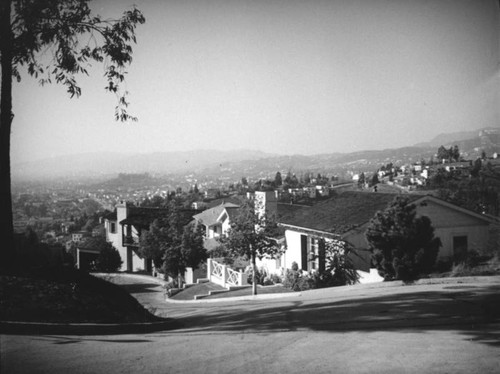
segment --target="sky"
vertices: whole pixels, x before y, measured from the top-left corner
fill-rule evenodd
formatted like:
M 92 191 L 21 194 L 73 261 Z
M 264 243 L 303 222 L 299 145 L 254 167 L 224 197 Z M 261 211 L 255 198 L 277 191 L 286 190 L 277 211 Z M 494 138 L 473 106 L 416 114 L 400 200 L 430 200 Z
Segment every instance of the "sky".
M 316 154 L 402 147 L 433 139 L 438 134 L 500 126 L 500 13 L 498 0 L 377 0 L 313 1 L 274 0 L 258 1 L 185 0 L 171 1 L 135 0 L 136 5 L 146 17 L 146 23 L 136 30 L 137 39 L 127 77 L 131 113 L 140 119 L 135 124 L 114 122 L 115 97 L 104 90 L 103 66 L 93 65 L 89 77 L 81 76 L 82 97 L 70 99 L 63 86 L 51 85 L 42 87 L 24 72 L 21 83 L 14 82 L 13 95 L 12 163 L 16 163 L 65 155 L 92 152 L 148 153 L 210 149 L 225 150 L 250 149 L 279 154 Z M 127 0 L 91 1 L 92 11 L 105 17 L 117 18 L 134 3 Z

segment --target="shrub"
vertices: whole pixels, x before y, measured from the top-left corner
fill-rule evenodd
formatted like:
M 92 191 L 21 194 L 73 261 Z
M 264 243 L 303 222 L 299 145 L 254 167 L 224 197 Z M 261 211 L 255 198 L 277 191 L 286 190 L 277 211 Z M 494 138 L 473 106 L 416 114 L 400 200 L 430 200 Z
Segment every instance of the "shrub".
M 272 279 L 273 284 L 278 284 L 282 283 L 282 280 L 280 276 L 276 274 L 272 274 L 271 277 L 271 281 Z
M 294 291 L 299 291 L 298 284 L 298 280 L 301 275 L 298 271 L 293 269 L 293 266 L 292 269 L 286 269 L 283 280 L 283 286 Z
M 270 276 L 265 268 L 257 268 L 256 271 L 256 283 L 259 285 L 270 285 L 274 284 Z M 253 276 L 252 271 L 249 271 L 247 280 L 249 284 L 252 284 L 252 280 Z M 250 268 L 251 270 L 251 265 Z
M 450 271 L 452 269 L 453 263 L 451 259 L 440 259 L 436 262 L 435 267 L 435 271 L 442 273 Z
M 106 243 L 106 247 L 102 248 L 96 261 L 95 266 L 96 270 L 102 272 L 115 272 L 119 270 L 123 262 L 118 251 L 113 247 L 111 243 Z
M 304 274 L 300 271 L 295 270 L 291 269 L 286 269 L 283 281 L 283 286 L 294 291 L 302 291 L 311 289 L 315 288 L 315 283 L 312 277 L 308 273 Z
M 430 273 L 434 267 L 441 241 L 436 237 L 430 219 L 426 216 L 417 217 L 416 206 L 409 203 L 407 198 L 397 197 L 386 210 L 377 212 L 370 222 L 365 235 L 373 254 L 372 259 L 382 277 L 388 280 L 398 279 L 406 282 L 416 280 L 420 275 Z

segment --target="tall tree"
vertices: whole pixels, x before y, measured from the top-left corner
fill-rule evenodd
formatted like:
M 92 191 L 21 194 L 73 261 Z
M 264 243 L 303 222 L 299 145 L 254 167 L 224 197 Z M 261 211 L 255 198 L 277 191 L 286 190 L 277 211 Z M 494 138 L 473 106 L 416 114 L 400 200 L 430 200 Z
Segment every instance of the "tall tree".
M 397 197 L 384 211 L 377 212 L 370 222 L 365 235 L 373 254 L 372 259 L 381 275 L 388 279 L 398 279 L 406 281 L 416 280 L 420 275 L 431 271 L 436 259 L 441 242 L 439 238 L 434 237 L 434 229 L 429 218 L 425 216 L 416 217 L 416 205 L 408 203 L 408 198 Z
M 460 161 L 460 151 L 457 145 L 454 145 L 451 156 L 454 160 L 456 162 Z
M 256 259 L 269 258 L 273 258 L 281 253 L 281 245 L 276 241 L 276 237 L 280 235 L 279 229 L 275 219 L 270 214 L 257 212 L 254 205 L 249 202 L 241 207 L 237 216 L 232 219 L 227 237 L 221 239 L 222 246 L 235 257 L 241 256 L 251 261 L 252 265 L 252 294 L 257 295 L 256 264 Z
M 358 187 L 359 187 L 363 188 L 366 180 L 365 177 L 365 175 L 363 171 L 359 176 L 358 183 Z
M 275 181 L 275 186 L 278 187 L 282 185 L 283 184 L 282 177 L 281 173 L 278 171 L 275 176 L 274 183 Z
M 77 73 L 86 74 L 91 62 L 104 63 L 107 83 L 106 90 L 117 95 L 118 103 L 115 112 L 115 118 L 120 121 L 137 120 L 126 111 L 128 104 L 126 97 L 127 92 L 122 89 L 126 67 L 132 60 L 132 44 L 136 42 L 135 33 L 136 26 L 145 22 L 145 18 L 137 8 L 125 12 L 121 18 L 113 20 L 104 19 L 92 13 L 87 0 L 1 0 L 0 5 L 0 47 L 1 69 L 0 138 L 0 235 L 4 244 L 2 255 L 6 255 L 5 250 L 10 250 L 13 243 L 13 230 L 10 164 L 10 136 L 13 117 L 12 108 L 12 78 L 21 79 L 20 67 L 26 66 L 28 74 L 37 79 L 42 84 L 54 82 L 65 85 L 70 97 L 78 97 L 82 92 L 76 80 Z M 8 263 L 4 258 L 1 262 L 4 266 Z
M 449 158 L 449 152 L 442 144 L 438 149 L 437 154 L 437 159 L 438 157 L 440 164 L 442 161 L 443 160 L 448 160 Z

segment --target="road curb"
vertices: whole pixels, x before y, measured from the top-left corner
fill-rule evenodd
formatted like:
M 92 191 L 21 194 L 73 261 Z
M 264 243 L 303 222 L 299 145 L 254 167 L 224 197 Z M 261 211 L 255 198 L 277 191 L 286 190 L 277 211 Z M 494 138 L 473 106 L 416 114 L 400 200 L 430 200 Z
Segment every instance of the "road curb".
M 156 322 L 142 323 L 105 324 L 89 323 L 45 323 L 33 322 L 11 321 L 0 321 L 0 333 L 4 334 L 29 335 L 43 335 L 47 334 L 68 335 L 111 335 L 128 334 L 147 333 L 177 329 L 183 327 L 183 323 L 170 319 Z
M 278 299 L 294 297 L 298 297 L 302 296 L 302 292 L 288 292 L 284 293 L 264 294 L 260 295 L 240 296 L 233 297 L 213 298 L 215 299 L 204 298 L 196 300 L 178 300 L 167 298 L 164 300 L 168 303 L 188 304 L 195 303 L 219 303 L 224 302 L 229 303 L 237 301 L 254 301 L 274 299 Z

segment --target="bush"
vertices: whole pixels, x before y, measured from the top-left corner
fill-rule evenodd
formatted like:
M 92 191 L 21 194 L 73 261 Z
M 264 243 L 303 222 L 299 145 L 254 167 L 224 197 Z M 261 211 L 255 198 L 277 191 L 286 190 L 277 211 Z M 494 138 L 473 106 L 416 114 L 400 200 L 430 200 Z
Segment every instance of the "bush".
M 436 262 L 435 267 L 435 271 L 437 271 L 439 273 L 449 272 L 452 269 L 453 263 L 451 259 L 440 259 Z
M 276 274 L 272 274 L 271 277 L 271 281 L 272 279 L 273 284 L 278 284 L 282 283 L 281 277 L 280 276 Z
M 294 291 L 302 291 L 311 289 L 315 288 L 315 283 L 312 277 L 308 273 L 304 274 L 300 271 L 295 270 L 291 269 L 286 269 L 283 281 L 283 286 Z
M 486 262 L 492 258 L 492 256 L 490 255 L 481 255 L 478 251 L 474 250 L 469 250 L 467 253 L 463 262 L 467 267 L 471 268 L 479 266 L 480 264 Z
M 266 286 L 276 284 L 273 280 L 273 275 L 268 274 L 267 270 L 264 268 L 258 269 L 257 267 L 256 272 L 256 284 Z M 249 271 L 247 280 L 249 284 L 252 284 L 253 278 L 253 276 L 252 271 Z
M 118 251 L 110 243 L 106 243 L 108 244 L 103 248 L 101 250 L 95 264 L 95 270 L 102 272 L 115 272 L 119 270 L 123 262 Z

